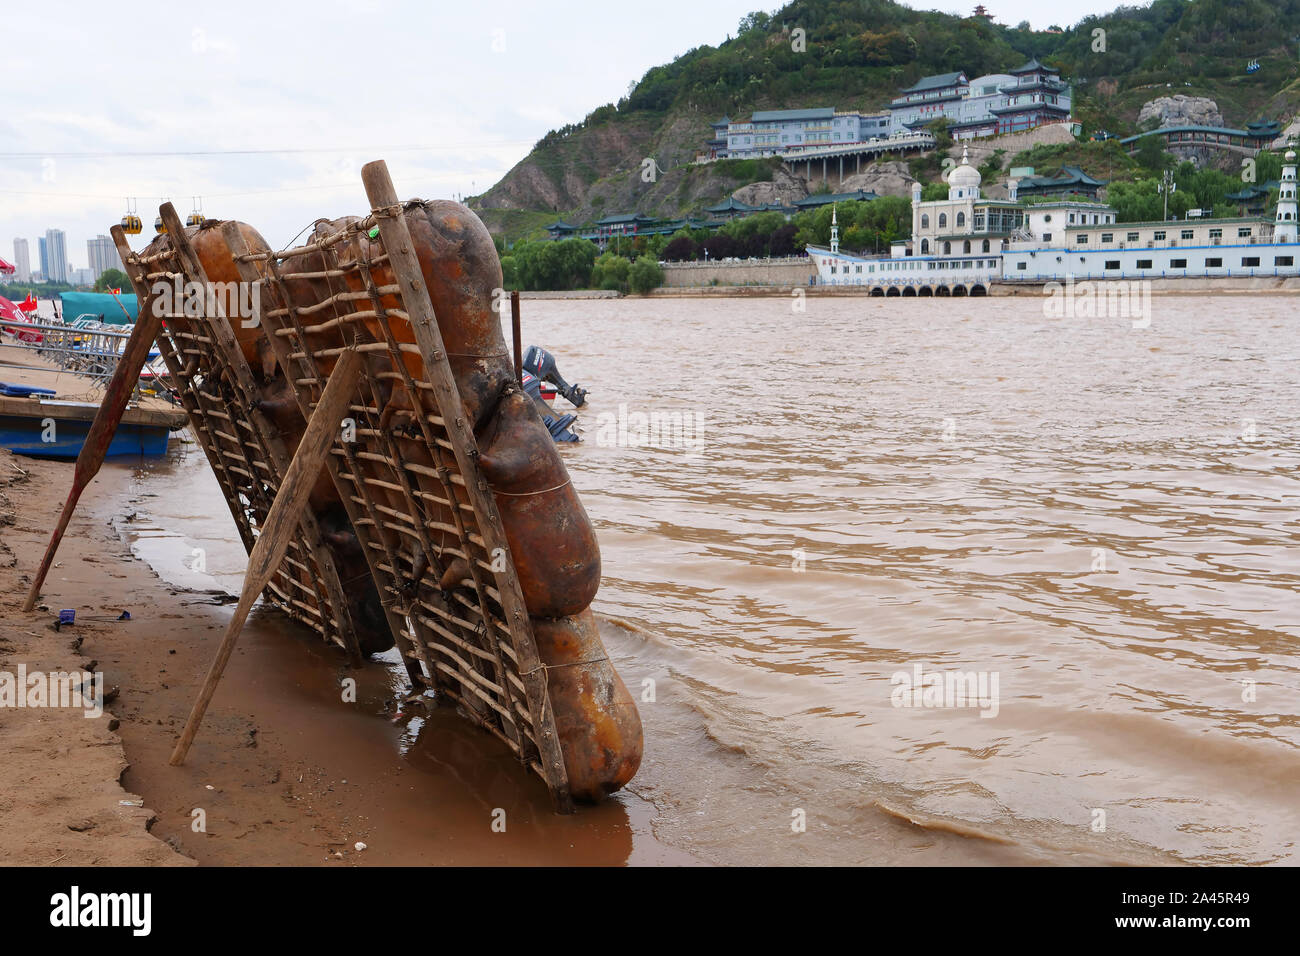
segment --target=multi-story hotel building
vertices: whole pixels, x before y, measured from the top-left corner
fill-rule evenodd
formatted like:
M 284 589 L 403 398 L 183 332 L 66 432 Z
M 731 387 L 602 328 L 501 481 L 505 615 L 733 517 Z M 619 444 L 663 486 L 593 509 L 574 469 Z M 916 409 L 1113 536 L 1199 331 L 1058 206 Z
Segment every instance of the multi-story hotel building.
M 1044 125 L 1068 120 L 1071 112 L 1071 91 L 1069 85 L 1060 79 L 1059 72 L 1033 60 L 1005 74 L 992 74 L 969 80 L 961 71 L 926 77 L 904 91 L 889 105 L 890 132 L 919 129 L 938 119 L 947 118 L 954 139 L 967 139 L 1022 131 Z
M 121 263 L 120 258 L 113 240 L 106 236 L 100 235 L 95 238 L 87 240 L 87 248 L 89 268 L 92 275 L 91 282 L 96 281 L 107 269 L 121 269 Z
M 66 234 L 61 230 L 49 228 L 40 240 L 42 274 L 46 281 L 61 282 L 68 282 L 69 270 L 66 249 Z
M 758 111 L 747 121 L 734 121 L 725 116 L 710 125 L 714 131 L 702 159 L 743 158 L 800 153 L 809 149 L 886 141 L 918 132 L 937 119 L 947 119 L 954 138 L 961 140 L 1027 130 L 1041 125 L 1067 121 L 1071 113 L 1071 90 L 1055 70 L 1033 60 L 1007 73 L 981 76 L 971 80 L 961 71 L 926 77 L 901 92 L 884 113 L 838 111 L 832 107 Z
M 748 122 L 733 122 L 725 118 L 714 124 L 715 138 L 709 145 L 717 157 L 741 158 L 774 155 L 805 147 L 844 145 L 888 137 L 889 115 L 884 113 L 841 112 L 827 106 L 823 108 L 759 111 L 754 113 Z

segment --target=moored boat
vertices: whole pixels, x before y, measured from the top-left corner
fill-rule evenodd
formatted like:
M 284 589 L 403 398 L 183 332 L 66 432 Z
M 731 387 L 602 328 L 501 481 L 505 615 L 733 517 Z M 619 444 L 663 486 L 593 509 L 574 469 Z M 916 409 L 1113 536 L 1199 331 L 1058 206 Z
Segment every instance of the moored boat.
M 18 454 L 44 458 L 77 459 L 101 403 L 92 381 L 59 368 L 28 347 L 0 341 L 0 446 Z M 171 432 L 187 424 L 185 413 L 159 398 L 146 397 L 126 410 L 107 450 L 109 456 L 165 455 Z

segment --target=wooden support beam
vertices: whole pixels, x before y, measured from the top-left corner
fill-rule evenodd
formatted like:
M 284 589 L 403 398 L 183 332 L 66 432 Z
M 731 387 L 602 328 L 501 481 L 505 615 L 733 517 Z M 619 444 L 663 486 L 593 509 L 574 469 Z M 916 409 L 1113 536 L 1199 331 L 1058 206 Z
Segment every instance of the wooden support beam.
M 557 812 L 573 813 L 573 804 L 547 687 L 546 672 L 539 659 L 521 589 L 493 494 L 478 462 L 477 443 L 462 404 L 404 213 L 385 163 L 381 160 L 364 165 L 361 176 L 412 327 L 423 356 L 427 375 L 441 412 L 467 495 L 475 513 L 486 553 L 506 555 L 505 570 L 497 572 L 498 592 L 516 648 L 520 675 L 527 688 L 527 697 L 544 773 Z
M 141 298 L 141 307 L 131 334 L 117 363 L 96 416 L 87 434 L 77 460 L 72 486 L 41 563 L 24 602 L 22 611 L 29 612 L 33 610 L 64 534 L 81 495 L 100 469 L 127 405 L 138 383 L 141 370 L 160 327 L 161 317 L 154 308 L 144 308 L 150 304 Z M 124 246 L 125 238 L 120 225 L 114 225 L 111 230 L 115 241 Z
M 183 763 L 221 678 L 252 605 L 273 577 L 283 558 L 331 446 L 340 433 L 341 422 L 356 390 L 361 357 L 354 349 L 341 354 L 326 386 L 320 402 L 313 413 L 250 556 L 240 599 L 170 760 L 171 765 L 178 766 Z

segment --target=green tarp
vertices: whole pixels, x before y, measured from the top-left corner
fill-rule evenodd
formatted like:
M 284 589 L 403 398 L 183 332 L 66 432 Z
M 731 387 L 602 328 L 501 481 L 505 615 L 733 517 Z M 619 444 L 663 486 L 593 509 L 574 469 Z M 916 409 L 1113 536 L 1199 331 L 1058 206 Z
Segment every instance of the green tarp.
M 108 324 L 123 325 L 135 323 L 138 312 L 137 298 L 133 293 L 117 296 L 103 293 L 66 292 L 60 293 L 62 318 L 65 322 L 70 324 L 78 318 L 89 317 Z M 122 311 L 124 306 L 127 314 Z

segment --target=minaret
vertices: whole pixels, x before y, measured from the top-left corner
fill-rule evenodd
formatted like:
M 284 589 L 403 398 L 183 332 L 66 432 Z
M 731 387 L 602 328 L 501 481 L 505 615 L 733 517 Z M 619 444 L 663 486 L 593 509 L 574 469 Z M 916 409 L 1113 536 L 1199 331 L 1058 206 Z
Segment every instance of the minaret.
M 833 210 L 831 232 L 831 240 L 830 249 L 833 254 L 838 254 L 839 244 L 837 217 L 837 206 L 833 204 Z
M 1296 154 L 1292 145 L 1285 154 L 1275 219 L 1274 241 L 1278 243 L 1294 243 L 1298 242 L 1297 205 Z
M 914 181 L 912 185 L 912 200 L 911 204 L 913 221 L 912 226 L 912 235 L 915 240 L 920 236 L 920 208 L 922 200 L 923 187 L 919 181 Z

